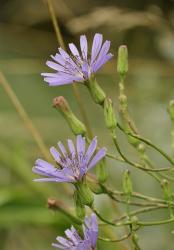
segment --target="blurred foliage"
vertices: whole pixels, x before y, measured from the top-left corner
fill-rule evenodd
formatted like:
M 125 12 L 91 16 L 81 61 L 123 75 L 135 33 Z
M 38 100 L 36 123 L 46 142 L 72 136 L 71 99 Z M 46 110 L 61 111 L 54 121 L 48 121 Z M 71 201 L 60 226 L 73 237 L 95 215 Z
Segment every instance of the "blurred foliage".
M 173 97 L 174 57 L 174 0 L 149 0 L 143 1 L 119 0 L 115 1 L 111 0 L 79 0 L 73 1 L 54 0 L 54 5 L 66 43 L 71 41 L 78 42 L 79 35 L 85 33 L 90 39 L 96 31 L 103 33 L 105 38 L 112 41 L 112 50 L 115 56 L 119 44 L 127 44 L 129 49 L 129 71 L 126 84 L 131 112 L 141 132 L 146 136 L 170 152 L 170 121 L 167 115 L 166 108 L 169 101 Z M 47 197 L 56 197 L 71 206 L 72 202 L 71 196 L 63 195 L 63 186 L 54 184 L 41 184 L 32 182 L 33 176 L 31 169 L 36 158 L 42 156 L 29 132 L 24 126 L 6 94 L 0 86 L 0 209 L 0 249 L 4 250 L 35 249 L 51 249 L 50 245 L 55 239 L 58 234 L 63 234 L 64 229 L 72 223 L 66 217 L 59 213 L 54 213 L 46 208 Z M 50 54 L 54 54 L 58 47 L 46 4 L 42 1 L 0 0 L 0 69 L 5 75 L 11 86 L 42 136 L 48 147 L 55 144 L 60 139 L 65 140 L 68 136 L 72 137 L 67 125 L 52 107 L 52 100 L 55 96 L 64 95 L 68 100 L 72 108 L 80 118 L 78 107 L 70 87 L 50 88 L 43 83 L 40 73 L 46 71 L 45 61 Z M 140 233 L 140 243 L 145 250 L 150 248 L 156 250 L 173 249 L 172 225 L 154 228 L 143 229 Z M 107 131 L 102 124 L 103 118 L 100 108 L 95 106 L 84 88 L 78 87 L 84 100 L 89 119 L 94 131 L 99 136 L 100 144 L 106 144 L 111 152 L 113 147 L 107 135 Z M 117 89 L 116 60 L 112 59 L 102 70 L 98 76 L 98 81 L 114 101 L 114 105 L 117 111 Z M 143 173 L 130 168 L 135 189 L 152 194 L 160 193 L 155 184 Z M 111 184 L 118 188 L 121 186 L 121 175 L 123 168 L 119 162 L 116 166 L 109 160 L 110 173 L 115 173 L 111 179 Z M 111 213 L 106 198 L 102 197 L 96 197 L 98 207 L 106 216 Z M 99 243 L 99 249 L 124 249 L 120 243 L 112 246 L 108 243 Z M 125 140 L 119 134 L 124 151 L 136 156 L 134 150 L 130 148 Z M 152 157 L 160 164 L 166 163 L 153 152 L 149 151 Z M 118 214 L 112 212 L 113 218 Z M 164 212 L 158 214 L 165 216 Z

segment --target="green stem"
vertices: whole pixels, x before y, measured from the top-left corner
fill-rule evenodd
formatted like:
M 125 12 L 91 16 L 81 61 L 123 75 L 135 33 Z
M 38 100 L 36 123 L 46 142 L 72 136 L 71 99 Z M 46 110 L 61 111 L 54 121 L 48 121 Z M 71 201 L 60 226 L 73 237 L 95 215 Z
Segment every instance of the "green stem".
M 166 224 L 174 222 L 174 218 L 170 218 L 170 219 L 158 221 L 147 222 L 143 222 L 141 221 L 137 222 L 137 225 L 142 226 L 152 226 Z
M 108 219 L 103 218 L 103 216 L 98 212 L 96 208 L 91 208 L 93 211 L 97 216 L 100 220 L 109 225 L 117 227 L 128 225 L 129 225 L 132 223 L 128 221 L 129 222 L 121 222 L 117 223 L 110 221 L 106 220 Z
M 152 206 L 139 209 L 135 210 L 136 211 L 131 211 L 130 214 L 132 216 L 143 213 L 152 211 L 154 210 L 163 209 L 167 207 L 168 206 L 165 205 L 161 206 Z M 127 218 L 127 214 L 125 214 L 120 217 L 114 220 L 116 222 L 118 222 L 119 221 Z
M 123 132 L 128 135 L 137 139 L 143 142 L 148 145 L 154 149 L 158 152 L 167 160 L 174 166 L 174 161 L 170 156 L 157 146 L 152 143 L 148 140 L 139 136 L 139 135 L 134 134 L 130 132 L 125 131 L 123 127 L 118 123 L 117 122 L 117 127 Z M 162 168 L 160 169 L 156 169 L 156 171 L 170 171 L 172 170 L 173 172 L 174 168 Z
M 99 236 L 98 239 L 106 242 L 119 242 L 127 239 L 131 236 L 131 232 L 125 235 L 119 239 L 112 239 L 104 238 Z

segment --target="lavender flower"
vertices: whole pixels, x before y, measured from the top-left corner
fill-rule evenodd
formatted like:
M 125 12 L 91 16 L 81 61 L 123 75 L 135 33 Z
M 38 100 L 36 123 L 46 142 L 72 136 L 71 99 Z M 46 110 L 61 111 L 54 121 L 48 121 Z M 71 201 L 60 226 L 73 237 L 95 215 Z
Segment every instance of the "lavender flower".
M 60 249 L 69 250 L 90 250 L 95 249 L 98 235 L 98 228 L 97 219 L 95 214 L 93 214 L 89 217 L 86 217 L 84 223 L 83 227 L 84 239 L 81 238 L 75 228 L 72 225 L 71 229 L 67 229 L 65 232 L 67 238 L 59 237 L 59 236 L 56 238 L 59 243 L 57 244 L 54 243 L 51 245 Z
M 47 61 L 46 64 L 52 69 L 56 70 L 56 73 L 43 73 L 40 75 L 44 76 L 44 80 L 51 86 L 70 84 L 74 82 L 74 81 L 79 82 L 83 82 L 89 79 L 93 73 L 94 73 L 100 68 L 109 60 L 114 56 L 110 53 L 108 53 L 110 46 L 110 41 L 106 40 L 102 46 L 103 38 L 102 34 L 95 34 L 93 41 L 91 52 L 91 56 L 88 55 L 88 43 L 85 35 L 80 36 L 80 43 L 81 51 L 80 53 L 73 43 L 68 44 L 72 55 L 70 55 L 61 48 L 58 48 L 59 52 L 54 56 L 50 57 L 55 61 Z
M 87 173 L 88 170 L 92 168 L 104 157 L 106 153 L 106 148 L 101 148 L 96 154 L 95 152 L 97 145 L 97 139 L 98 138 L 94 137 L 87 150 L 85 152 L 85 138 L 78 134 L 77 139 L 76 149 L 72 140 L 68 140 L 68 152 L 65 148 L 61 142 L 58 142 L 58 146 L 60 150 L 60 154 L 55 147 L 50 147 L 50 151 L 59 168 L 54 167 L 53 165 L 45 161 L 40 159 L 36 160 L 35 165 L 33 168 L 33 172 L 47 177 L 45 178 L 36 179 L 36 181 L 59 182 L 76 182 L 81 180 L 83 176 Z

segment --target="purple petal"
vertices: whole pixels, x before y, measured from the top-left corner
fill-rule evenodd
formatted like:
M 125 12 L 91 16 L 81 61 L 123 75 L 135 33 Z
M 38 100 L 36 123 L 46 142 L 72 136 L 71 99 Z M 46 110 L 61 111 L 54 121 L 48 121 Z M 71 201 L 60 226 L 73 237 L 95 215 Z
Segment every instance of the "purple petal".
M 70 153 L 73 159 L 75 157 L 76 153 L 76 152 L 73 141 L 69 139 L 68 140 L 68 146 Z
M 70 247 L 73 245 L 69 243 L 71 242 L 66 239 L 62 237 L 59 236 L 55 239 L 63 245 L 63 246 Z
M 66 51 L 65 51 L 61 48 L 59 48 L 59 51 L 62 57 L 65 61 L 67 63 L 67 67 L 71 67 L 71 70 L 79 70 L 80 69 L 77 65 L 71 58 Z
M 35 165 L 32 170 L 34 173 L 45 176 L 50 177 L 48 178 L 40 179 L 42 178 L 35 180 L 38 181 L 48 181 L 65 182 L 72 182 L 75 180 L 73 174 L 72 170 L 68 168 L 61 169 L 56 168 L 51 164 L 43 160 L 39 159 L 38 159 L 35 164 Z
M 39 182 L 60 182 L 58 183 L 65 182 L 73 182 L 74 180 L 63 177 L 62 178 L 58 178 L 54 177 L 56 178 L 42 178 L 34 179 L 34 181 Z
M 60 245 L 61 244 L 52 243 L 52 246 L 60 249 L 64 249 L 65 250 L 64 246 Z
M 96 246 L 96 244 L 98 236 L 98 226 L 97 219 L 95 214 L 92 214 L 91 217 L 85 217 L 84 230 L 85 239 L 90 241 L 91 245 L 91 247 L 95 248 Z
M 51 164 L 41 159 L 37 159 L 35 163 L 35 165 L 32 170 L 35 173 L 50 177 L 57 177 L 61 176 L 61 170 L 60 170 L 57 168 L 56 168 Z
M 55 77 L 45 77 L 44 80 L 45 82 L 49 83 L 49 86 L 58 86 L 62 85 L 71 84 L 75 81 L 79 82 L 84 80 L 82 79 L 84 78 L 74 76 L 70 77 L 65 76 L 64 78 L 63 75 L 61 76 L 56 77 L 56 74 Z
M 87 55 L 88 47 L 87 40 L 85 35 L 81 35 L 83 36 L 80 36 L 80 45 L 81 49 L 82 57 L 86 62 L 87 60 Z
M 55 63 L 51 61 L 48 61 L 47 60 L 46 65 L 55 70 L 59 71 L 63 71 L 64 73 L 65 68 L 64 67 L 57 63 Z
M 89 66 L 87 62 L 84 62 L 82 65 L 82 72 L 85 77 L 85 79 L 89 79 L 90 75 L 89 69 L 88 71 Z
M 71 51 L 74 56 L 80 59 L 80 55 L 78 50 L 76 46 L 72 43 L 71 44 L 70 42 L 69 47 Z
M 79 235 L 76 229 L 72 226 L 71 225 L 71 230 L 69 229 L 66 230 L 65 233 L 68 239 L 69 238 L 74 244 L 78 244 L 79 241 L 83 241 L 82 240 Z
M 88 166 L 88 169 L 90 169 L 94 167 L 101 159 L 105 157 L 106 153 L 106 148 L 102 148 L 102 150 L 101 148 L 93 158 Z
M 85 151 L 85 146 L 86 142 L 85 144 L 85 138 L 80 135 L 78 135 L 77 138 L 77 151 L 78 157 L 80 160 L 83 155 L 84 155 Z
M 57 52 L 55 56 L 51 55 L 51 58 L 55 61 L 57 62 L 64 67 L 65 67 L 66 63 L 66 62 L 62 56 L 58 53 Z
M 87 151 L 85 157 L 86 164 L 88 164 L 90 160 L 96 149 L 97 145 L 97 137 L 94 137 L 92 141 L 89 146 Z
M 103 38 L 102 34 L 97 34 L 99 33 L 95 34 L 93 41 L 91 55 L 91 64 L 95 61 L 96 57 L 97 57 L 102 45 L 102 42 Z
M 60 152 L 61 151 L 63 156 L 65 160 L 63 161 L 63 165 L 66 165 L 67 163 L 67 167 L 71 167 L 72 160 L 68 157 L 68 154 L 64 146 L 61 142 L 58 142 L 58 147 L 60 148 Z
M 53 157 L 55 161 L 59 163 L 61 161 L 60 154 L 55 147 L 51 147 L 50 150 L 50 152 Z
M 93 72 L 95 72 L 100 68 L 108 61 L 114 56 L 110 53 L 108 54 L 104 57 L 96 64 Z
M 103 57 L 105 57 L 109 50 L 110 46 L 110 41 L 105 41 L 105 42 L 102 47 L 98 55 L 98 57 L 95 62 L 94 62 L 92 66 L 93 72 L 95 72 L 95 69 L 100 62 L 102 59 L 103 61 Z
M 66 150 L 64 146 L 60 140 L 58 143 L 59 144 L 57 144 L 60 149 L 61 152 L 64 157 L 66 158 L 67 156 L 68 155 Z

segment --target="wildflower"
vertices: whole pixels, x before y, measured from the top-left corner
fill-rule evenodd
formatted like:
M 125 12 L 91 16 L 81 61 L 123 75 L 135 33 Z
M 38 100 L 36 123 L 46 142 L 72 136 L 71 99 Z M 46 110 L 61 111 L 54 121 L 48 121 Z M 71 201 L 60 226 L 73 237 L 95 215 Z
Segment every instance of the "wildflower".
M 106 148 L 101 148 L 96 154 L 95 152 L 97 145 L 97 139 L 98 138 L 94 137 L 87 150 L 85 150 L 86 143 L 85 138 L 78 134 L 77 138 L 76 149 L 72 140 L 68 139 L 68 152 L 65 148 L 61 142 L 58 142 L 58 146 L 60 150 L 60 154 L 55 147 L 50 147 L 50 151 L 59 168 L 54 166 L 46 161 L 40 159 L 36 160 L 35 165 L 33 168 L 33 172 L 47 177 L 45 178 L 36 179 L 36 181 L 59 182 L 80 182 L 87 172 L 89 170 L 95 166 L 106 154 Z
M 61 48 L 58 48 L 58 53 L 54 56 L 50 57 L 55 61 L 47 61 L 46 64 L 57 72 L 53 73 L 43 73 L 40 75 L 44 76 L 44 80 L 51 86 L 70 84 L 74 82 L 83 82 L 90 79 L 91 75 L 101 68 L 105 63 L 113 57 L 112 53 L 108 53 L 110 46 L 110 41 L 106 40 L 102 46 L 103 38 L 102 34 L 96 33 L 94 37 L 91 51 L 91 55 L 89 55 L 88 50 L 88 43 L 85 35 L 80 36 L 80 45 L 81 51 L 79 52 L 76 46 L 72 43 L 69 44 L 69 48 L 71 52 L 71 56 Z
M 98 235 L 98 228 L 97 219 L 95 214 L 93 214 L 89 217 L 86 217 L 84 222 L 83 227 L 84 239 L 81 238 L 75 228 L 72 225 L 71 229 L 67 229 L 65 232 L 67 238 L 59 237 L 59 236 L 56 238 L 59 243 L 54 243 L 51 245 L 60 249 L 69 250 L 90 250 L 95 249 Z

